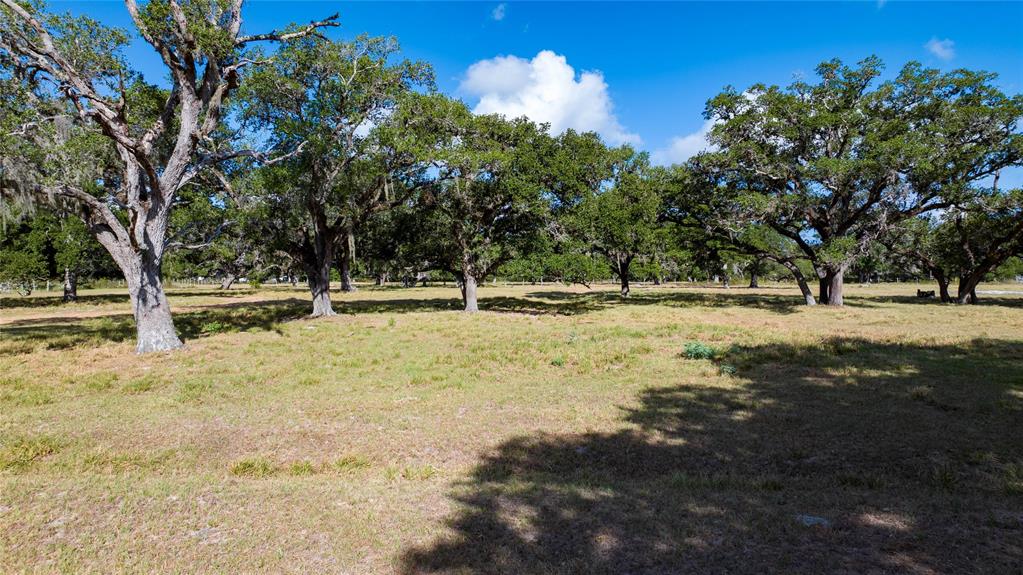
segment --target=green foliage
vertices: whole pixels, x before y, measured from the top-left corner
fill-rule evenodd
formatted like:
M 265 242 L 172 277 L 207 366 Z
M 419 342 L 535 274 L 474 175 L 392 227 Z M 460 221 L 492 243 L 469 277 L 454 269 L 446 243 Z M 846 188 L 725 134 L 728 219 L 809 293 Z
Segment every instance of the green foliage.
M 541 159 L 549 139 L 543 126 L 539 127 L 523 118 L 509 121 L 495 115 L 475 115 L 461 102 L 435 94 L 410 98 L 409 105 L 398 109 L 392 125 L 414 126 L 412 131 L 423 136 L 411 142 L 406 138 L 398 138 L 409 153 L 417 155 L 421 162 L 439 165 L 437 183 L 424 190 L 419 199 L 423 212 L 424 234 L 431 234 L 422 247 L 420 258 L 456 275 L 483 279 L 504 263 L 542 243 L 544 223 L 549 206 L 542 196 L 543 167 Z
M 685 343 L 683 350 L 683 356 L 688 359 L 703 360 L 714 359 L 718 354 L 717 350 L 713 347 L 697 341 L 694 341 Z
M 672 216 L 705 222 L 715 235 L 753 254 L 758 249 L 779 259 L 792 260 L 791 244 L 798 247 L 798 255 L 811 261 L 819 274 L 841 274 L 856 259 L 868 252 L 880 234 L 896 222 L 961 202 L 973 194 L 969 185 L 1023 159 L 1023 137 L 1015 129 L 1023 113 L 1023 96 L 1007 97 L 995 87 L 992 74 L 959 70 L 943 74 L 910 62 L 894 80 L 878 81 L 883 65 L 873 56 L 852 67 L 834 59 L 817 67 L 818 83 L 796 82 L 785 89 L 757 84 L 741 92 L 730 89 L 709 100 L 706 115 L 716 123 L 709 138 L 720 150 L 698 156 L 689 166 L 694 173 L 679 178 L 691 195 L 703 190 L 711 202 L 676 201 L 681 208 Z M 785 241 L 744 238 L 747 229 L 765 225 Z M 978 145 L 962 146 L 954 143 L 968 141 Z

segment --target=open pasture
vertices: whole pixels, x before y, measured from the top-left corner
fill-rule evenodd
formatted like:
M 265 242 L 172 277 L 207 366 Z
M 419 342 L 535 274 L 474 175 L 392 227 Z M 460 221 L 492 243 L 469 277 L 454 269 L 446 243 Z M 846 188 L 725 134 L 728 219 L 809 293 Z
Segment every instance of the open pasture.
M 845 308 L 803 307 L 795 288 L 778 286 L 756 290 L 685 287 L 637 288 L 628 301 L 607 290 L 557 286 L 488 286 L 480 290 L 481 314 L 464 315 L 456 288 L 369 288 L 336 297 L 337 318 L 308 320 L 308 296 L 298 289 L 171 289 L 176 322 L 188 346 L 179 352 L 135 356 L 129 305 L 121 292 L 83 292 L 79 303 L 63 306 L 45 295 L 0 301 L 0 572 L 218 572 L 449 573 L 804 572 L 1010 572 L 1023 562 L 1023 296 L 984 295 L 980 306 L 952 306 L 916 300 L 914 284 L 849 287 Z

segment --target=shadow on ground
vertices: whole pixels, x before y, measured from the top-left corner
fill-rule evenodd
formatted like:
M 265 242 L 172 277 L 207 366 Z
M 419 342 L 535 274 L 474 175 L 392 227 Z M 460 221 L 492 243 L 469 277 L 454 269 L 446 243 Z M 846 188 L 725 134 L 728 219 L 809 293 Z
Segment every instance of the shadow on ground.
M 523 297 L 497 296 L 487 297 L 484 289 L 479 308 L 488 312 L 538 315 L 579 315 L 617 306 L 657 305 L 670 307 L 747 308 L 759 309 L 779 314 L 790 314 L 806 308 L 799 299 L 787 294 L 769 294 L 724 290 L 716 293 L 700 292 L 678 289 L 651 291 L 639 290 L 627 299 L 620 298 L 616 292 L 595 290 L 590 292 L 546 291 L 529 292 Z M 130 314 L 122 312 L 98 317 L 74 316 L 71 309 L 69 315 L 51 318 L 30 318 L 0 325 L 4 337 L 0 345 L 0 355 L 32 352 L 40 344 L 49 349 L 62 349 L 80 345 L 127 341 L 134 338 L 134 327 Z M 185 341 L 222 331 L 279 330 L 280 323 L 303 317 L 311 311 L 311 303 L 302 296 L 285 299 L 215 303 L 198 310 L 177 311 L 173 316 L 180 335 Z M 337 294 L 333 305 L 338 314 L 406 313 L 462 310 L 463 304 L 459 297 L 444 298 L 362 299 L 357 296 Z M 909 297 L 863 296 L 846 299 L 849 307 L 874 307 L 890 302 L 945 305 Z M 59 306 L 59 298 L 6 298 L 3 306 L 14 307 L 19 303 L 28 307 L 47 305 Z M 233 297 L 252 294 L 241 290 L 228 292 L 211 291 L 171 293 L 172 298 L 199 296 L 208 297 Z M 127 294 L 84 295 L 82 300 L 87 303 L 127 303 Z M 989 298 L 981 304 L 1023 306 L 1023 299 Z
M 968 573 L 1010 573 L 1023 565 L 1023 423 L 1023 342 L 977 340 L 964 346 L 926 347 L 837 339 L 815 346 L 770 345 L 732 350 L 722 361 L 736 368 L 739 385 L 723 387 L 652 387 L 624 410 L 620 432 L 521 436 L 497 446 L 467 478 L 452 487 L 457 510 L 449 522 L 451 534 L 401 554 L 404 573 Z
M 172 288 L 167 290 L 168 297 L 175 300 L 186 298 L 232 298 L 256 294 L 256 290 L 248 289 L 222 290 L 209 289 L 205 290 L 183 289 L 176 289 Z M 66 305 L 61 296 L 37 296 L 35 297 L 5 297 L 0 300 L 0 307 L 7 309 L 56 307 L 57 308 Z M 126 289 L 123 293 L 87 294 L 81 294 L 73 305 L 82 305 L 127 304 L 130 300 Z
M 133 341 L 136 335 L 134 321 L 130 312 L 99 317 L 69 317 L 29 319 L 16 321 L 0 326 L 4 338 L 0 346 L 0 355 L 13 355 L 32 352 L 40 346 L 49 349 L 63 349 L 85 345 L 97 345 L 109 342 Z M 241 302 L 216 305 L 200 310 L 174 313 L 174 323 L 182 340 L 186 342 L 212 334 L 235 331 L 274 331 L 281 334 L 280 323 L 300 318 L 308 314 L 309 302 L 296 298 L 263 302 Z

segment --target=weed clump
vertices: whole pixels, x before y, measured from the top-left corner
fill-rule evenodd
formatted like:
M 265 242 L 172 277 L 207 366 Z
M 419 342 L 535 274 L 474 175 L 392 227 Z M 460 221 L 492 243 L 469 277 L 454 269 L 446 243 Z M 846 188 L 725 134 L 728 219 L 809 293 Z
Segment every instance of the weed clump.
M 683 356 L 688 359 L 699 360 L 707 360 L 714 359 L 718 354 L 716 349 L 701 342 L 694 342 L 696 341 L 686 343 L 683 350 Z
M 231 466 L 230 470 L 233 475 L 245 477 L 265 478 L 275 474 L 278 470 L 278 466 L 267 458 L 261 457 L 243 459 L 236 462 Z
M 343 473 L 352 472 L 370 467 L 371 463 L 367 458 L 357 455 L 346 455 L 336 460 L 333 464 L 333 468 L 337 471 Z

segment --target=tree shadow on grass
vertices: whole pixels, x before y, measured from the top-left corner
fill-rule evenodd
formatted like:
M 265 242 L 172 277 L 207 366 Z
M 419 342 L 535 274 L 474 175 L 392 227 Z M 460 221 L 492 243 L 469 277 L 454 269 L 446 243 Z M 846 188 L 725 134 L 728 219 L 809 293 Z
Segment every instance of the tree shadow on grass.
M 659 305 L 675 307 L 709 307 L 713 308 L 742 307 L 767 310 L 775 313 L 786 314 L 794 313 L 805 306 L 799 295 L 744 293 L 739 291 L 723 290 L 717 293 L 711 293 L 667 288 L 654 290 L 636 290 L 627 298 L 623 298 L 614 291 L 573 292 L 561 291 L 539 291 L 527 293 L 527 297 L 556 302 L 560 305 L 578 305 L 590 310 L 606 307 L 637 305 Z
M 339 313 L 408 313 L 438 311 L 461 311 L 464 307 L 462 300 L 456 296 L 451 298 L 390 299 L 384 300 L 348 299 L 335 303 L 335 307 Z M 552 303 L 535 299 L 500 296 L 483 296 L 479 298 L 479 310 L 500 313 L 510 313 L 534 315 L 575 315 L 599 309 L 592 301 L 581 299 L 570 301 Z
M 452 487 L 458 511 L 449 521 L 451 534 L 403 553 L 401 561 L 405 573 L 756 573 L 1011 572 L 1023 564 L 1023 466 L 1023 342 L 980 340 L 961 346 L 911 346 L 835 338 L 818 346 L 768 345 L 734 349 L 722 360 L 737 368 L 736 385 L 652 386 L 624 411 L 622 429 L 614 433 L 540 434 L 518 437 L 495 447 L 467 478 Z
M 7 309 L 18 309 L 51 307 L 58 308 L 66 305 L 61 296 L 37 296 L 33 297 L 6 297 L 0 298 L 0 307 Z M 167 290 L 167 295 L 173 300 L 198 297 L 211 298 L 232 298 L 255 294 L 255 290 L 249 289 L 240 289 L 226 291 L 217 289 L 185 290 L 171 288 Z M 84 293 L 79 295 L 77 301 L 71 305 L 88 305 L 95 306 L 109 304 L 129 304 L 129 295 L 126 289 L 121 293 L 114 293 L 94 294 Z
M 883 303 L 893 303 L 914 305 L 947 306 L 954 306 L 959 304 L 941 302 L 939 298 L 922 298 L 911 295 L 859 295 L 845 300 L 855 307 L 875 307 Z M 979 295 L 977 306 L 994 306 L 1014 308 L 1023 308 L 1023 298 L 1006 295 L 983 295 Z
M 113 342 L 133 341 L 136 336 L 134 321 L 130 313 L 93 317 L 72 317 L 32 319 L 17 321 L 0 326 L 4 338 L 0 345 L 0 355 L 14 355 L 33 352 L 40 347 L 47 349 L 62 349 Z M 274 331 L 282 335 L 279 324 L 308 315 L 309 302 L 296 298 L 263 302 L 240 302 L 213 306 L 200 310 L 174 313 L 174 322 L 180 336 L 185 342 L 217 333 L 240 331 Z

